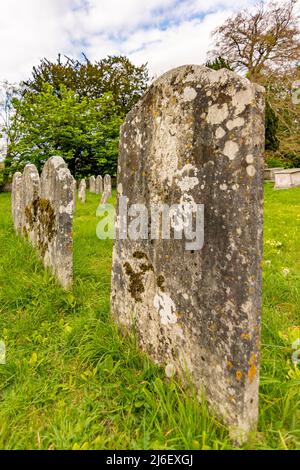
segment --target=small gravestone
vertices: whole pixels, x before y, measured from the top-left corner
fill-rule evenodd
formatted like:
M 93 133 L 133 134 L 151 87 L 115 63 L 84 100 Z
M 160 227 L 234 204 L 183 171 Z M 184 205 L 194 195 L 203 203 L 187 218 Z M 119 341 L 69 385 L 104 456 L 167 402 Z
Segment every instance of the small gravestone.
M 22 190 L 22 175 L 20 172 L 16 172 L 13 177 L 12 186 L 12 215 L 14 226 L 17 232 L 21 234 L 22 226 L 23 203 Z
M 73 260 L 72 251 L 73 242 L 72 237 L 74 202 L 74 180 L 64 161 L 61 157 L 51 157 L 45 164 L 40 178 L 35 166 L 30 164 L 26 165 L 22 177 L 19 173 L 14 176 L 13 192 L 12 194 L 14 221 L 15 228 L 37 248 L 46 267 L 50 268 L 64 288 L 69 288 L 72 283 Z M 17 204 L 21 199 L 21 205 Z
M 108 196 L 109 198 L 112 194 L 112 189 L 111 176 L 109 175 L 105 175 L 104 178 L 104 191 Z
M 299 169 L 293 168 L 295 169 L 282 169 L 279 171 L 274 171 L 275 183 L 274 189 L 289 189 L 295 187 L 299 187 L 300 185 L 300 167 Z
M 79 186 L 79 197 L 80 201 L 84 204 L 86 203 L 86 181 L 83 179 L 82 179 Z
M 101 195 L 103 192 L 103 181 L 102 176 L 98 175 L 96 179 L 96 194 Z
M 96 193 L 96 178 L 93 176 L 92 175 L 89 179 L 89 191 L 92 193 Z
M 117 235 L 114 248 L 112 282 L 112 314 L 118 325 L 136 332 L 140 346 L 155 362 L 164 366 L 167 377 L 177 373 L 193 381 L 200 392 L 203 386 L 212 410 L 229 426 L 232 437 L 241 443 L 256 425 L 258 416 L 258 398 L 261 314 L 261 272 L 262 250 L 264 121 L 264 100 L 262 88 L 227 70 L 214 71 L 201 66 L 184 66 L 170 71 L 153 83 L 143 98 L 127 116 L 121 131 L 118 182 Z M 184 223 L 170 214 L 171 239 L 162 239 L 162 229 L 151 231 L 157 207 L 173 207 L 173 205 L 199 211 L 204 207 L 204 223 L 195 230 L 195 239 L 191 243 L 192 233 L 183 232 Z M 138 226 L 141 234 L 136 240 L 130 233 L 136 234 Z M 143 215 L 144 222 L 134 218 L 138 213 Z M 128 212 L 124 211 L 124 197 L 128 203 Z
M 22 179 L 22 197 L 23 203 L 22 226 L 22 232 L 25 237 L 29 239 L 34 246 L 38 244 L 37 235 L 35 228 L 36 220 L 35 212 L 32 216 L 30 207 L 34 207 L 34 201 L 38 200 L 40 195 L 40 179 L 39 174 L 34 164 L 27 164 L 24 169 Z
M 275 168 L 265 168 L 264 171 L 264 179 L 267 181 L 275 181 L 275 172 L 284 169 L 281 167 L 277 167 Z

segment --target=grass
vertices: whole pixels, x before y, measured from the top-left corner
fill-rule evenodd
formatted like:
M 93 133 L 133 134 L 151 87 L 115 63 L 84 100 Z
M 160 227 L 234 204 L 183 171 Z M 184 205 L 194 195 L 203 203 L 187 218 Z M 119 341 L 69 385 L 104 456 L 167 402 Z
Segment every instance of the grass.
M 226 429 L 213 418 L 205 403 L 198 404 L 193 389 L 183 389 L 178 381 L 166 379 L 162 371 L 138 351 L 134 338 L 122 338 L 109 316 L 110 277 L 112 241 L 99 241 L 96 235 L 96 211 L 98 198 L 89 193 L 85 207 L 78 203 L 74 231 L 74 254 L 75 286 L 69 294 L 64 293 L 49 273 L 44 270 L 34 250 L 23 240 L 15 236 L 10 217 L 10 195 L 0 194 L 0 339 L 4 340 L 7 348 L 6 366 L 0 364 L 0 449 L 232 449 Z M 270 184 L 266 186 L 265 225 L 264 298 L 259 429 L 244 448 L 255 449 L 300 449 L 300 370 L 293 366 L 291 360 L 293 338 L 299 333 L 300 317 L 300 258 L 299 239 L 300 217 L 300 189 L 274 192 Z

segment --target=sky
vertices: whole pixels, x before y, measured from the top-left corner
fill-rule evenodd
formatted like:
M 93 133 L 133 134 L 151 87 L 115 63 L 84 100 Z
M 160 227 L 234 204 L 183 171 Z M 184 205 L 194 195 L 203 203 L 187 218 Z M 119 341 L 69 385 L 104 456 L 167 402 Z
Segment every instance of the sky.
M 200 64 L 206 61 L 208 51 L 211 45 L 211 32 L 235 11 L 248 7 L 254 0 L 241 0 L 237 1 L 227 0 L 0 0 L 0 81 L 18 82 L 29 77 L 33 66 L 38 65 L 43 56 L 54 61 L 59 53 L 78 58 L 83 51 L 90 60 L 102 59 L 108 55 L 121 54 L 128 56 L 137 66 L 147 62 L 151 76 L 156 77 L 174 67 L 189 63 Z

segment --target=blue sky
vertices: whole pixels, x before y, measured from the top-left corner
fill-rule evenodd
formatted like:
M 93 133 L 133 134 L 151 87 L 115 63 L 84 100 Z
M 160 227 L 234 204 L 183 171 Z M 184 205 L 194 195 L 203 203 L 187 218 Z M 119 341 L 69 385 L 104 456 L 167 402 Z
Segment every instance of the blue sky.
M 188 63 L 204 63 L 211 41 L 210 34 L 213 29 L 220 24 L 233 12 L 249 6 L 254 0 L 240 0 L 236 2 L 228 0 L 51 0 L 0 0 L 0 81 L 5 79 L 15 82 L 28 77 L 33 65 L 37 65 L 43 56 L 54 60 L 59 52 L 77 58 L 82 51 L 92 60 L 102 58 L 109 54 L 126 54 L 136 64 L 148 62 L 151 75 L 157 76 L 173 67 Z

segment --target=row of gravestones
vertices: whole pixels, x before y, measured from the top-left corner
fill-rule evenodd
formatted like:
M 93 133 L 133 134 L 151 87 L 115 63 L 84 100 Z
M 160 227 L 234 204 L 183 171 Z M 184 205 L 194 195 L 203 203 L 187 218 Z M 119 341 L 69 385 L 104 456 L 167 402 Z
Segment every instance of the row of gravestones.
M 118 174 L 118 196 L 127 196 L 131 204 L 143 204 L 150 210 L 151 205 L 162 202 L 169 205 L 187 202 L 204 205 L 204 244 L 201 250 L 186 251 L 185 240 L 130 240 L 125 237 L 116 237 L 113 258 L 111 308 L 114 319 L 123 328 L 137 331 L 140 347 L 149 354 L 156 363 L 164 365 L 167 377 L 177 373 L 192 380 L 200 392 L 204 386 L 206 397 L 213 410 L 229 426 L 231 434 L 240 443 L 257 424 L 261 314 L 261 283 L 263 198 L 264 97 L 262 88 L 227 70 L 214 71 L 200 66 L 184 66 L 170 71 L 153 83 L 143 98 L 128 115 L 122 127 Z M 15 226 L 40 247 L 47 264 L 66 268 L 71 266 L 72 177 L 61 161 L 55 158 L 46 163 L 40 182 L 37 174 L 26 167 L 23 176 L 15 174 L 13 196 L 14 213 L 22 205 L 22 215 L 15 215 Z M 22 185 L 22 203 L 15 188 Z M 119 203 L 116 220 L 120 222 Z M 55 179 L 47 180 L 52 171 Z
M 102 195 L 101 204 L 106 204 L 107 200 L 111 197 L 112 193 L 112 184 L 110 175 L 105 175 L 103 179 L 100 175 L 95 178 L 93 175 L 89 179 L 89 188 L 90 192 L 95 194 Z M 85 179 L 82 179 L 79 184 L 79 198 L 82 203 L 85 204 L 86 198 L 87 184 Z

